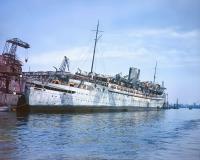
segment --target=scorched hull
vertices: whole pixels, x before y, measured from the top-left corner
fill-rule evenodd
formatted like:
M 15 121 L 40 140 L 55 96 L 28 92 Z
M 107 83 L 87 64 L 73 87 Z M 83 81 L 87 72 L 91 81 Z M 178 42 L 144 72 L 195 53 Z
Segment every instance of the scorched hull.
M 95 91 L 90 91 L 83 89 L 67 86 L 52 84 L 51 87 L 54 86 L 53 89 L 47 89 L 43 88 L 31 87 L 27 90 L 26 95 L 26 102 L 31 110 L 45 110 L 52 111 L 56 110 L 71 111 L 87 111 L 85 110 L 94 111 L 122 111 L 145 110 L 156 110 L 163 107 L 165 101 L 164 97 L 150 97 L 139 95 L 121 92 L 113 90 L 110 88 L 100 88 L 103 86 L 98 86 Z

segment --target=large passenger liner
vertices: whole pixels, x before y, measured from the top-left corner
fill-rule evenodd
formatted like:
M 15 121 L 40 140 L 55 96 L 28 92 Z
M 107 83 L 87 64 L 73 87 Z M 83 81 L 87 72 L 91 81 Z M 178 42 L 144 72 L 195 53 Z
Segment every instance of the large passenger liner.
M 47 72 L 25 72 L 23 76 L 28 78 L 27 82 L 25 95 L 26 101 L 31 110 L 35 110 L 40 109 L 49 111 L 52 110 L 74 111 L 83 110 L 96 111 L 94 110 L 117 111 L 150 110 L 154 109 L 158 109 L 164 107 L 165 103 L 165 89 L 164 84 L 160 85 L 155 82 L 155 74 L 154 76 L 154 82 L 148 81 L 143 82 L 139 80 L 140 70 L 136 68 L 130 67 L 129 72 L 127 76 L 123 76 L 120 74 L 113 76 L 108 76 L 100 74 L 93 73 L 93 67 L 95 55 L 96 45 L 99 38 L 98 34 L 99 32 L 99 22 L 96 30 L 96 35 L 93 56 L 91 68 L 91 71 L 87 73 L 79 69 L 75 74 L 69 72 L 68 58 L 64 56 L 63 64 L 62 62 L 61 67 L 54 72 L 51 71 Z M 66 66 L 68 68 L 68 72 L 65 71 Z M 155 72 L 156 74 L 156 66 L 155 68 Z

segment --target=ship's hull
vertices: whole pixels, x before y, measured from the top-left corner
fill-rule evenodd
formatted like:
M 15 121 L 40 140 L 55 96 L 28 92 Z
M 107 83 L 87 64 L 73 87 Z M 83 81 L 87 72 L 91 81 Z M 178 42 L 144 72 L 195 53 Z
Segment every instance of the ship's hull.
M 29 112 L 33 112 L 50 113 L 86 113 L 103 112 L 126 112 L 143 111 L 153 111 L 162 110 L 162 108 L 156 108 L 150 107 L 152 108 L 144 107 L 139 107 L 135 106 L 131 107 L 126 107 L 118 106 L 120 107 L 108 106 L 26 106 Z
M 20 95 L 16 95 L 7 93 L 0 93 L 0 106 L 17 106 L 18 99 L 20 98 Z
M 155 110 L 159 109 L 163 107 L 165 101 L 163 97 L 150 97 L 119 92 L 109 89 L 104 90 L 99 87 L 101 91 L 97 90 L 91 91 L 83 89 L 67 86 L 57 85 L 53 85 L 57 86 L 52 89 L 32 87 L 29 88 L 26 93 L 26 101 L 28 105 L 32 111 L 36 110 L 40 110 L 45 111 L 45 110 L 52 111 L 60 110 L 61 111 L 100 111 L 123 111 L 144 110 Z

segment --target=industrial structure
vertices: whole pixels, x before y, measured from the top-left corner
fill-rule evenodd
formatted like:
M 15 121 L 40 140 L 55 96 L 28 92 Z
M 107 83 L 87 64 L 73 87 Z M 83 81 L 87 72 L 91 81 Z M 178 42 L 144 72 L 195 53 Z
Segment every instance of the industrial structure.
M 6 41 L 3 52 L 0 56 L 0 106 L 4 106 L 17 105 L 17 102 L 19 97 L 23 91 L 23 86 L 24 82 L 22 76 L 22 61 L 19 60 L 16 54 L 17 48 L 17 47 L 21 47 L 26 49 L 30 48 L 30 45 L 27 43 L 17 38 L 13 38 Z M 26 57 L 25 61 L 26 63 L 28 59 Z

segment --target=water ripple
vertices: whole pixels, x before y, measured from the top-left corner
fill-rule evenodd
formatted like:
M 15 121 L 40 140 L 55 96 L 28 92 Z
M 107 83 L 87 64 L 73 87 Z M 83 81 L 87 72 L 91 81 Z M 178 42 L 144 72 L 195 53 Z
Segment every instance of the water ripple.
M 89 160 L 96 160 L 109 159 L 114 160 L 131 159 L 153 159 L 162 160 L 175 159 L 188 160 L 186 159 L 200 160 L 200 110 L 187 110 L 181 109 L 179 110 L 173 110 L 145 112 L 102 113 L 86 114 L 30 114 L 25 117 L 21 116 L 19 117 L 12 113 L 0 113 L 0 159 L 15 159 L 23 160 L 28 159 L 35 160 L 41 159 L 58 160 L 62 159 Z

